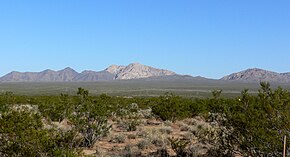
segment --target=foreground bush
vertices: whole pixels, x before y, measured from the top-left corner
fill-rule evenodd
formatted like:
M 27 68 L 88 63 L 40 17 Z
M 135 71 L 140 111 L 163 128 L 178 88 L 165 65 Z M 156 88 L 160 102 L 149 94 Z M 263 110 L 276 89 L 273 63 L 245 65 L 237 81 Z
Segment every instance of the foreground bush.
M 190 107 L 190 105 L 191 101 L 175 95 L 167 93 L 165 96 L 160 96 L 156 103 L 152 108 L 152 112 L 163 120 L 168 120 L 173 121 L 186 118 L 189 117 L 191 117 L 192 113 Z
M 220 104 L 217 105 L 222 106 L 215 115 L 214 113 L 211 121 L 217 122 L 220 127 L 219 135 L 220 135 L 218 143 L 215 143 L 215 153 L 218 155 L 224 155 L 231 156 L 237 153 L 240 153 L 244 156 L 282 156 L 283 146 L 283 136 L 289 136 L 290 132 L 290 93 L 286 90 L 279 88 L 273 91 L 268 83 L 261 83 L 261 87 L 258 96 L 250 96 L 246 90 L 242 92 L 242 95 L 234 101 L 216 101 L 216 103 L 226 103 L 222 105 Z
M 81 144 L 81 146 L 86 147 L 93 147 L 93 146 L 97 140 L 98 140 L 102 137 L 106 136 L 111 128 L 111 126 L 107 124 L 107 119 L 105 110 L 104 112 L 102 106 L 95 105 L 95 104 L 90 101 L 92 100 L 88 99 L 88 97 L 89 92 L 85 89 L 79 88 L 78 95 L 80 96 L 80 100 L 78 104 L 77 103 L 76 108 L 74 113 L 70 118 L 78 132 L 82 134 L 83 140 Z
M 2 114 L 0 118 L 0 156 L 14 157 L 15 156 L 57 156 L 61 154 L 63 156 L 77 156 L 78 154 L 76 147 L 70 147 L 66 138 L 67 138 L 68 134 L 64 133 L 60 134 L 55 130 L 49 130 L 43 128 L 43 124 L 40 115 L 24 109 L 19 110 L 11 110 Z

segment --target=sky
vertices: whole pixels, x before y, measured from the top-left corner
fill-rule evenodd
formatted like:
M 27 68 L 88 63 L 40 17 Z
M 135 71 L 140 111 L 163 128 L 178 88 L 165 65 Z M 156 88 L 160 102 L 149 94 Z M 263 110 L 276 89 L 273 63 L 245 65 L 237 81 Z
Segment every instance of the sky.
M 127 65 L 133 62 L 137 62 L 154 67 L 172 70 L 178 73 L 211 78 L 220 78 L 231 73 L 255 67 L 278 72 L 290 72 L 290 0 L 284 0 L 177 0 L 40 0 L 0 0 L 0 76 L 13 71 L 41 71 L 46 69 L 59 70 L 69 66 L 79 72 L 83 70 L 91 70 L 100 71 L 112 64 Z

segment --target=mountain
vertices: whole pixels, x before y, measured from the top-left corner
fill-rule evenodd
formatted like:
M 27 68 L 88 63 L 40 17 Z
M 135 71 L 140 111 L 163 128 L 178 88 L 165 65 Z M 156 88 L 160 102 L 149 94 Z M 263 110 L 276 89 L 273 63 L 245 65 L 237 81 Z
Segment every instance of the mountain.
M 104 81 L 109 81 L 114 79 L 115 75 L 106 71 L 95 72 L 95 71 L 86 70 L 84 71 L 75 77 L 74 78 L 73 80 L 77 82 L 87 82 Z
M 115 78 L 113 79 L 122 80 L 136 79 L 152 77 L 157 76 L 164 76 L 173 75 L 177 74 L 173 72 L 168 70 L 154 68 L 152 67 L 143 65 L 139 63 L 133 63 L 126 66 L 119 66 L 113 65 L 106 69 L 106 71 L 111 72 L 109 73 L 115 74 Z
M 122 66 L 121 64 L 121 66 L 117 65 L 112 65 L 110 66 L 104 70 L 112 74 L 116 75 L 122 71 L 122 70 L 126 68 L 126 66 Z
M 69 81 L 73 81 L 73 77 L 74 79 L 79 73 L 72 69 L 73 68 L 68 67 L 64 69 L 57 72 L 59 79 L 60 77 L 59 81 L 65 81 L 65 82 Z
M 138 80 L 153 81 L 182 81 L 184 82 L 189 81 L 187 82 L 196 81 L 209 81 L 210 79 L 203 77 L 199 76 L 193 77 L 189 75 L 182 75 L 177 74 L 173 75 L 168 75 L 160 76 L 156 76 L 145 78 L 138 79 Z
M 83 72 L 79 73 L 73 69 L 68 67 L 62 70 L 56 71 L 48 69 L 40 72 L 21 72 L 13 71 L 0 78 L 0 82 L 89 82 L 102 81 L 125 80 L 132 80 L 155 81 L 207 81 L 211 80 L 200 76 L 194 77 L 187 75 L 181 75 L 169 70 L 155 68 L 137 63 L 132 63 L 126 66 L 120 65 L 112 65 L 105 69 L 101 71 L 84 70 Z M 290 72 L 286 73 L 279 73 L 271 71 L 255 68 L 242 71 L 228 75 L 220 79 L 224 81 L 233 81 L 254 82 L 258 82 L 262 81 L 282 83 L 290 83 Z
M 84 72 L 79 73 L 72 69 L 68 67 L 62 70 L 56 71 L 50 70 L 46 70 L 39 72 L 18 72 L 14 71 L 0 78 L 0 82 L 89 82 L 100 81 L 123 80 L 137 79 L 153 77 L 165 76 L 169 77 L 177 74 L 169 70 L 159 69 L 137 63 L 133 63 L 126 66 L 112 65 L 104 70 L 99 72 L 88 70 L 82 71 Z
M 66 82 L 73 81 L 73 78 L 79 74 L 71 68 L 66 68 L 64 69 L 59 71 L 55 71 L 48 69 L 41 72 L 25 72 L 23 73 L 14 71 L 0 78 L 0 81 L 3 82 Z
M 251 68 L 253 69 L 249 69 L 239 72 L 228 75 L 222 78 L 221 79 L 221 80 L 240 81 L 258 82 L 263 81 L 271 82 L 288 83 L 290 82 L 290 73 L 279 73 L 261 69 L 255 68 Z

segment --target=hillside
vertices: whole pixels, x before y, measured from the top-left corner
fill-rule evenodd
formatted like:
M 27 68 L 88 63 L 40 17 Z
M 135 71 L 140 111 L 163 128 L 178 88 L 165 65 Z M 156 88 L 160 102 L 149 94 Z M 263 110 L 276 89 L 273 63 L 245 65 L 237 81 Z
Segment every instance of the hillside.
M 279 73 L 261 69 L 255 68 L 251 68 L 253 69 L 249 69 L 235 73 L 228 75 L 222 78 L 221 79 L 221 80 L 234 81 L 241 81 L 256 82 L 265 81 L 270 82 L 289 83 L 290 81 L 290 73 Z
M 154 68 L 149 66 L 145 66 L 139 63 L 132 63 L 125 67 L 126 66 L 112 66 L 107 69 L 106 70 L 106 71 L 111 72 L 116 75 L 114 79 L 126 80 L 133 79 L 145 78 L 157 76 L 163 76 L 174 75 L 177 73 L 167 70 Z

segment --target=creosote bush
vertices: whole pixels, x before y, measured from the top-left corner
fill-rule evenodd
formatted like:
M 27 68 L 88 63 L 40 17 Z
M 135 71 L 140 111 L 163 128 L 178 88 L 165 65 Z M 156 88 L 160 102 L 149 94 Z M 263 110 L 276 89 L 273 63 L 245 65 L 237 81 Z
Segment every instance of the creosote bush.
M 280 87 L 275 90 L 272 90 L 269 83 L 261 82 L 261 88 L 259 91 L 258 96 L 253 96 L 249 94 L 247 90 L 242 91 L 241 96 L 235 99 L 228 99 L 214 98 L 210 100 L 211 104 L 211 113 L 208 119 L 212 123 L 218 126 L 217 132 L 218 137 L 217 141 L 212 141 L 215 146 L 210 153 L 218 155 L 231 156 L 237 153 L 241 154 L 244 156 L 281 156 L 283 147 L 283 135 L 289 136 L 290 132 L 290 93 L 286 90 L 284 90 Z M 209 141 L 214 137 L 209 134 Z M 288 138 L 287 142 L 290 142 Z
M 104 116 L 100 116 L 98 113 L 99 109 L 98 106 L 94 105 L 88 98 L 88 91 L 81 88 L 79 88 L 78 95 L 80 95 L 80 101 L 78 105 L 76 107 L 75 114 L 70 118 L 78 131 L 82 134 L 83 138 L 84 138 L 82 144 L 83 147 L 92 147 L 96 141 L 100 139 L 102 137 L 106 136 L 111 128 L 111 126 L 107 124 L 107 118 Z
M 116 112 L 117 117 L 116 117 L 118 120 L 118 124 L 119 128 L 123 129 L 129 132 L 138 130 L 137 129 L 137 125 L 138 127 L 141 123 L 140 119 L 141 117 L 140 113 L 138 111 L 140 110 L 137 104 L 135 103 L 133 103 L 123 107 L 119 107 Z
M 172 148 L 176 154 L 177 157 L 187 157 L 191 156 L 189 151 L 186 150 L 186 148 L 190 142 L 191 141 L 186 140 L 188 139 L 182 138 L 168 138 L 170 142 Z
M 160 96 L 158 100 L 154 106 L 152 108 L 152 112 L 157 115 L 163 120 L 165 121 L 168 120 L 173 121 L 186 118 L 191 116 L 192 114 L 191 110 L 190 109 L 190 101 L 186 99 L 184 99 L 178 96 L 176 96 L 172 94 L 167 93 L 165 96 Z
M 79 154 L 77 141 L 74 141 L 75 132 L 60 133 L 53 129 L 49 130 L 44 128 L 41 120 L 41 116 L 28 110 L 22 109 L 20 110 L 10 110 L 2 114 L 0 118 L 0 156 L 13 156 L 56 156 L 60 155 L 69 156 L 76 156 Z
M 110 142 L 115 143 L 124 143 L 126 139 L 126 136 L 122 134 L 118 134 L 116 135 L 112 137 L 111 136 Z

